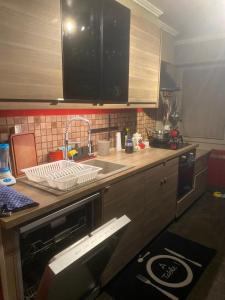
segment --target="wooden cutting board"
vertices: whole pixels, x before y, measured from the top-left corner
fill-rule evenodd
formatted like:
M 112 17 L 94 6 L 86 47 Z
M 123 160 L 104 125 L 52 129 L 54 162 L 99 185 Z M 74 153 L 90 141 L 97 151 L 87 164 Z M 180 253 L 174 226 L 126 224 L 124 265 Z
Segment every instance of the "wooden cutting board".
M 10 140 L 11 145 L 12 161 L 12 168 L 14 176 L 17 177 L 24 175 L 24 174 L 25 173 L 21 172 L 21 169 L 32 167 L 37 165 L 37 157 L 35 139 L 34 133 L 28 133 L 24 134 L 21 134 L 11 135 Z

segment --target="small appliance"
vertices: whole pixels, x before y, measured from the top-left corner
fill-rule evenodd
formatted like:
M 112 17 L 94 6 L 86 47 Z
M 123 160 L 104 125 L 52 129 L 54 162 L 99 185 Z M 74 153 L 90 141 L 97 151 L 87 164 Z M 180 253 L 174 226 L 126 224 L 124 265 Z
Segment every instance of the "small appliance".
M 10 165 L 9 150 L 9 144 L 0 144 L 0 184 L 7 185 L 11 185 L 16 183 L 16 179 L 12 176 L 11 171 Z

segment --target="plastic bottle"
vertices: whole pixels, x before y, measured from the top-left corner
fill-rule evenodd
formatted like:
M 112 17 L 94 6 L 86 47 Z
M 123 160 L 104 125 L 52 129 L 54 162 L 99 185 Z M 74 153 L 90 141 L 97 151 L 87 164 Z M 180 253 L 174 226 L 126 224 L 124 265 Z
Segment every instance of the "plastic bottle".
M 122 149 L 125 149 L 125 145 L 127 137 L 127 136 L 129 129 L 128 128 L 124 128 L 122 132 L 121 133 L 121 143 Z
M 125 144 L 125 152 L 128 153 L 133 153 L 133 144 L 131 136 L 128 134 Z

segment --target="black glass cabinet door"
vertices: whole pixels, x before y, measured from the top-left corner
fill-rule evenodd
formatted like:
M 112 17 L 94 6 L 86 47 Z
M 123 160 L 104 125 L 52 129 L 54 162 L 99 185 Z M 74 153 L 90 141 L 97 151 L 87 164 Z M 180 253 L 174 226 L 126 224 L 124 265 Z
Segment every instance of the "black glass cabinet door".
M 62 12 L 62 32 L 63 36 L 62 40 L 63 54 L 63 88 L 65 100 L 74 100 L 74 102 L 82 102 L 123 103 L 127 102 L 128 98 L 129 64 L 129 46 L 130 24 L 130 10 L 114 0 L 61 0 Z
M 86 100 L 90 99 L 92 100 L 99 99 L 100 91 L 100 48 L 101 44 L 100 42 L 101 38 L 100 29 L 101 0 L 61 0 L 62 13 L 63 55 L 63 80 L 64 100 Z
M 103 16 L 102 25 L 103 31 L 103 49 L 102 80 L 102 92 L 101 97 L 103 102 L 126 103 L 128 100 L 128 92 L 129 70 L 129 47 L 130 25 L 130 10 L 113 0 L 103 0 Z

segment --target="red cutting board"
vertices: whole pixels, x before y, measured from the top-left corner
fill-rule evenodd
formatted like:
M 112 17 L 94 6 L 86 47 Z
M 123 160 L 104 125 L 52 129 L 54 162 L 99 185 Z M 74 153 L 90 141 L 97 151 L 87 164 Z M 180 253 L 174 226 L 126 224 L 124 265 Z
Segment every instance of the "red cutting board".
M 21 134 L 11 135 L 10 140 L 11 145 L 12 161 L 12 167 L 15 178 L 24 175 L 24 173 L 20 171 L 22 170 L 21 169 L 37 166 L 37 157 L 35 139 L 34 133 L 27 133 L 25 134 Z

